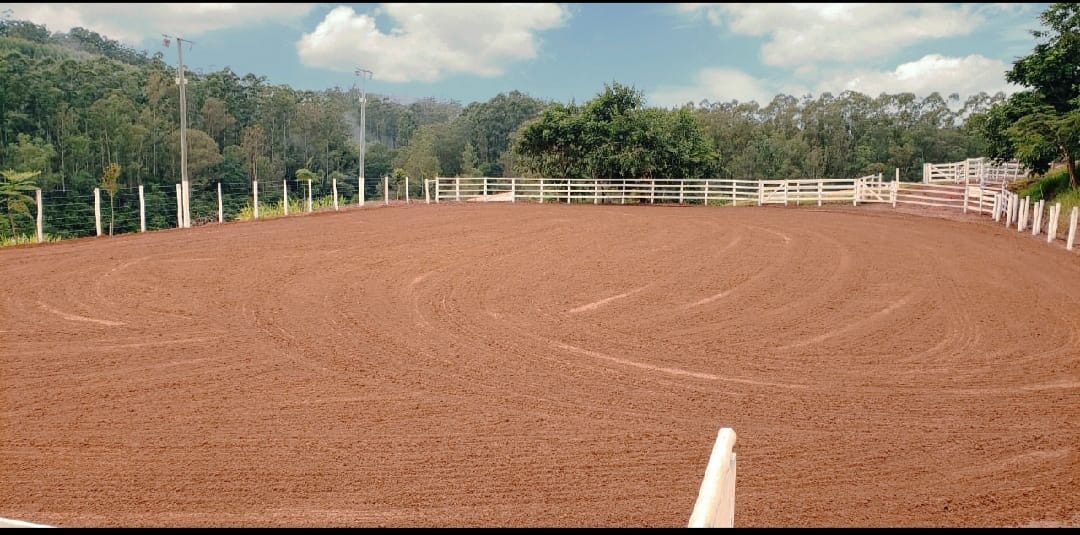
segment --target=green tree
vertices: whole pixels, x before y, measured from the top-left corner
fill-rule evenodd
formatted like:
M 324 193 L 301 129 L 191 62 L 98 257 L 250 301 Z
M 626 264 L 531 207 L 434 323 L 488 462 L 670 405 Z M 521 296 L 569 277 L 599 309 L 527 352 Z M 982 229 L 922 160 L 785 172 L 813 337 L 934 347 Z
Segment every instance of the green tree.
M 115 215 L 115 196 L 119 187 L 119 177 L 121 173 L 121 166 L 116 162 L 109 164 L 104 170 L 100 182 L 100 187 L 108 193 L 110 200 L 110 211 L 109 236 L 113 235 Z
M 479 170 L 477 167 L 477 158 L 476 151 L 472 144 L 467 142 L 461 156 L 461 160 L 462 162 L 460 176 L 465 177 L 474 177 L 479 176 Z
M 9 169 L 0 172 L 4 180 L 0 183 L 0 202 L 6 209 L 12 236 L 16 236 L 16 228 L 14 220 L 14 213 L 29 213 L 28 204 L 36 202 L 29 194 L 37 189 L 36 184 L 31 180 L 38 175 L 40 171 L 30 171 L 22 172 Z
M 1051 162 L 1046 160 L 1046 151 L 1041 148 L 1048 143 L 1056 146 L 1068 169 L 1070 188 L 1077 188 L 1076 155 L 1080 149 L 1080 3 L 1054 3 L 1041 13 L 1039 19 L 1048 30 L 1031 31 L 1035 38 L 1046 40 L 1036 44 L 1032 53 L 1015 61 L 1012 68 L 1006 74 L 1006 80 L 1032 89 L 1036 101 L 1029 112 L 1023 118 L 1007 128 L 1006 132 L 1015 148 L 1017 158 L 1037 171 L 1045 171 Z

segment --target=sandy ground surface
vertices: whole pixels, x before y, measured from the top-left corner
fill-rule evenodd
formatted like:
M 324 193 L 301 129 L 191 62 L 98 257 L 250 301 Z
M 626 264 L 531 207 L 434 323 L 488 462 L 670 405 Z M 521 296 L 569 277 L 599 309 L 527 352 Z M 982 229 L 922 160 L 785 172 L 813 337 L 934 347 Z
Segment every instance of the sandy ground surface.
M 1080 526 L 1080 255 L 979 217 L 930 217 L 884 207 L 673 207 L 462 203 L 379 207 L 0 250 L 0 516 L 59 526 L 685 526 L 718 429 L 731 426 L 738 434 L 735 526 Z

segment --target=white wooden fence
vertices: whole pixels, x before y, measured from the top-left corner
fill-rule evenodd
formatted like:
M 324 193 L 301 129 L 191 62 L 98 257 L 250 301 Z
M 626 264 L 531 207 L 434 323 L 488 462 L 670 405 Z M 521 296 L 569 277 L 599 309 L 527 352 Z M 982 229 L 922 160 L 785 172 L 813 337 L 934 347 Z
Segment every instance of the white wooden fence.
M 922 179 L 924 183 L 945 183 L 968 184 L 977 183 L 984 186 L 1006 183 L 1028 176 L 1029 171 L 1017 161 L 997 162 L 987 158 L 970 158 L 959 162 L 938 164 L 924 163 Z
M 849 202 L 853 204 L 875 202 L 892 202 L 898 185 L 883 181 L 881 174 L 851 179 L 738 180 L 730 179 L 613 179 L 490 177 L 471 178 L 439 177 L 433 179 L 435 202 L 457 201 L 468 202 L 515 202 L 519 201 L 608 204 L 647 203 L 712 204 L 716 205 L 815 204 L 820 206 L 826 203 Z

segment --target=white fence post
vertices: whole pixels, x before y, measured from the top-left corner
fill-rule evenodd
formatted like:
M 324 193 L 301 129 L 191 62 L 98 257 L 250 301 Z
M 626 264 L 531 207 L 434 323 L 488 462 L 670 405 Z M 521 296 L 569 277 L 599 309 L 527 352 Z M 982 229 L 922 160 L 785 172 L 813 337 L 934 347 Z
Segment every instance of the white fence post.
M 309 179 L 307 182 L 307 209 L 308 213 L 313 212 L 313 201 L 312 184 L 312 180 Z
M 516 177 L 512 177 L 511 180 L 511 194 L 512 192 L 511 201 L 512 203 L 516 203 Z
M 1078 214 L 1080 214 L 1080 207 L 1073 207 L 1070 217 L 1069 229 L 1068 233 L 1066 247 L 1070 252 L 1073 248 L 1077 229 L 1078 219 Z
M 599 204 L 599 189 L 598 180 L 594 180 L 594 188 L 593 195 L 594 205 Z
M 139 194 L 140 221 L 140 232 L 146 232 L 145 215 L 145 206 L 144 187 L 141 183 L 138 188 Z
M 219 223 L 223 223 L 223 207 L 222 192 L 221 183 L 219 182 L 217 183 L 218 203 L 218 209 Z
M 44 242 L 43 235 L 43 217 L 42 194 L 42 190 L 38 187 L 35 191 L 36 207 L 36 226 L 37 242 L 40 243 Z M 140 202 L 141 198 L 142 187 L 140 184 Z
M 626 179 L 622 179 L 622 185 L 620 193 L 620 204 L 625 204 L 626 196 Z
M 424 179 L 423 184 L 425 200 L 425 204 L 430 204 L 430 192 L 429 185 L 430 179 Z
M 101 217 L 100 208 L 100 188 L 94 188 L 94 201 L 96 232 L 97 237 L 102 235 Z
M 287 188 L 287 180 L 283 180 L 283 203 L 284 215 L 288 216 L 289 212 L 289 206 Z
M 389 199 L 388 180 L 388 176 L 384 175 L 384 204 L 387 205 L 389 204 Z
M 572 180 L 568 178 L 567 181 L 567 204 L 571 204 L 571 194 L 572 196 L 571 187 Z
M 823 198 L 823 181 L 819 180 L 818 182 L 817 197 L 817 205 L 818 207 L 822 206 Z
M 859 197 L 860 189 L 860 180 L 855 178 L 854 184 L 853 206 L 857 206 L 857 201 Z
M 758 184 L 758 206 L 762 206 L 763 202 L 764 193 L 764 189 L 763 182 L 759 181 Z
M 333 207 L 335 211 L 338 210 L 338 196 L 336 182 L 336 178 L 332 178 L 332 187 Z
M 1026 227 L 1028 214 L 1029 210 L 1030 198 L 1029 196 L 1025 196 L 1024 201 L 1020 209 L 1021 212 L 1019 217 L 1017 230 L 1020 232 L 1024 231 Z
M 965 179 L 964 185 L 963 206 L 962 212 L 966 214 L 968 210 L 969 196 L 969 190 L 970 188 L 968 184 Z
M 720 428 L 706 468 L 702 483 L 688 523 L 688 528 L 734 527 L 735 484 L 736 472 L 736 454 L 732 451 L 736 440 L 735 431 L 729 428 Z
M 544 196 L 545 196 L 544 192 L 545 178 L 542 177 L 538 180 L 540 180 L 540 203 L 544 203 L 545 201 Z
M 684 196 L 685 184 L 683 179 L 680 179 L 679 186 L 679 203 L 680 205 L 684 203 Z
M 731 204 L 733 207 L 736 206 L 736 180 L 732 178 L 731 199 Z
M 891 200 L 891 205 L 895 208 L 897 203 L 897 199 L 899 186 L 899 170 L 897 167 L 897 178 L 893 180 L 892 187 L 890 192 Z
M 258 188 L 258 183 L 256 179 L 253 183 L 253 218 L 257 220 L 259 217 L 259 211 Z
M 1038 235 L 1041 229 L 1042 224 L 1043 212 L 1043 205 L 1044 199 L 1034 203 L 1033 209 L 1036 211 L 1033 217 L 1032 234 L 1033 236 Z
M 1001 194 L 994 194 L 994 201 L 992 211 L 992 219 L 995 223 L 999 221 L 1000 196 Z
M 182 184 L 176 184 L 177 200 L 177 214 L 178 228 L 183 228 L 182 193 Z M 100 235 L 100 229 L 99 232 Z
M 487 202 L 488 192 L 488 177 L 484 176 L 483 179 L 483 187 L 482 194 L 483 202 Z
M 654 204 L 655 202 L 655 179 L 650 179 L 651 184 L 650 191 L 650 204 Z
M 405 194 L 405 198 L 406 204 L 410 204 L 409 189 L 409 184 L 410 180 L 408 176 L 406 176 L 405 179 L 405 186 L 404 190 Z
M 703 204 L 707 206 L 708 205 L 709 197 L 709 189 L 710 181 L 707 179 L 705 179 L 705 183 L 704 198 Z
M 1047 243 L 1050 243 L 1056 239 L 1056 236 L 1058 223 L 1060 208 L 1060 203 L 1056 203 L 1051 209 L 1047 227 Z
M 438 176 L 433 179 L 435 191 L 435 201 L 437 204 L 440 203 L 440 187 L 441 183 Z

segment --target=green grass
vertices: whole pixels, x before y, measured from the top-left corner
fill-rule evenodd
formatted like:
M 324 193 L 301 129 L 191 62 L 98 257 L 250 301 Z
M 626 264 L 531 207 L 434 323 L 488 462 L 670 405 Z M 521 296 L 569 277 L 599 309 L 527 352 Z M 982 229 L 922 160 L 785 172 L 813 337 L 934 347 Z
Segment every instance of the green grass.
M 22 234 L 12 237 L 3 237 L 0 241 L 0 247 L 5 247 L 9 246 L 22 245 L 37 243 L 36 235 L 32 234 Z M 43 236 L 44 242 L 57 242 L 61 240 L 60 236 L 45 233 Z
M 259 219 L 285 216 L 284 206 L 280 200 L 279 202 L 270 204 L 259 202 Z M 312 207 L 314 211 L 333 208 L 333 196 L 326 196 L 312 199 Z M 289 204 L 289 215 L 304 213 L 307 211 L 307 203 L 306 199 L 290 199 Z M 253 208 L 250 203 L 241 208 L 235 220 L 250 220 L 254 218 Z M 345 201 L 339 195 L 338 208 L 345 206 Z
M 1046 203 L 1050 205 L 1057 203 L 1061 203 L 1061 209 L 1058 221 L 1058 236 L 1064 240 L 1064 233 L 1067 233 L 1069 226 L 1069 220 L 1071 212 L 1074 207 L 1080 207 L 1080 188 L 1073 190 L 1067 190 L 1057 195 L 1052 201 Z
M 1021 199 L 1028 197 L 1034 202 L 1045 199 L 1048 200 L 1054 198 L 1059 192 L 1065 192 L 1068 188 L 1068 174 L 1066 168 L 1061 168 L 1050 172 L 1045 175 L 1016 183 L 1016 191 Z

